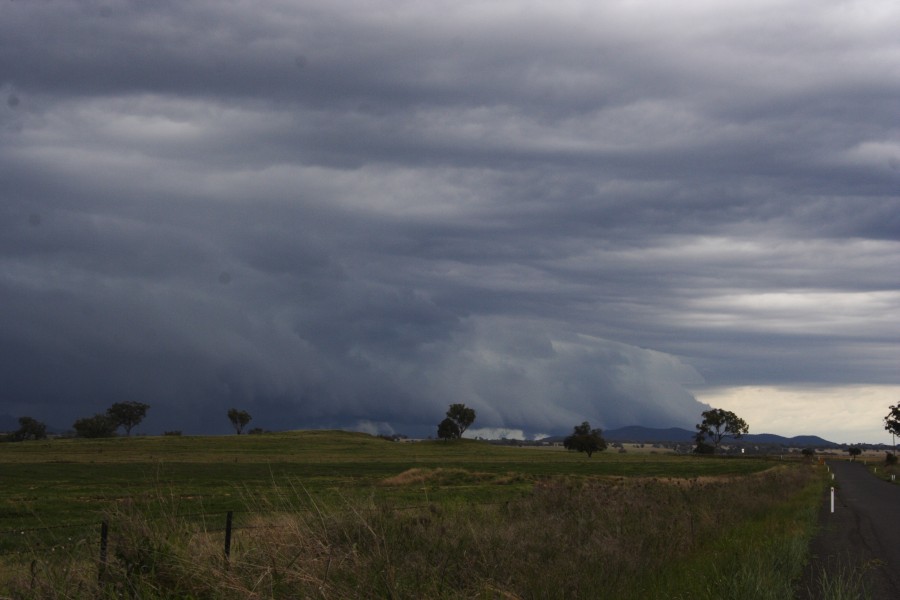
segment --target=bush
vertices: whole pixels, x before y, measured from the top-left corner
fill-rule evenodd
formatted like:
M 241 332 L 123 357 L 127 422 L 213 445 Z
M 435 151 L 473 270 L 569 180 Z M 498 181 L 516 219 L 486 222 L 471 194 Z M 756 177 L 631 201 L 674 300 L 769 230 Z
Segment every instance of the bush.
M 693 452 L 696 454 L 710 455 L 715 453 L 715 448 L 713 445 L 706 443 L 702 441 L 699 441 L 696 446 Z
M 77 420 L 73 425 L 73 429 L 75 430 L 78 437 L 89 438 L 101 438 L 114 437 L 119 424 L 107 415 L 103 414 L 98 414 L 92 417 L 88 417 Z
M 898 457 L 894 454 L 890 452 L 886 452 L 885 463 L 888 465 L 893 465 L 897 464 L 898 460 Z
M 41 440 L 47 437 L 45 424 L 30 417 L 19 417 L 20 428 L 15 432 L 10 435 L 10 441 Z

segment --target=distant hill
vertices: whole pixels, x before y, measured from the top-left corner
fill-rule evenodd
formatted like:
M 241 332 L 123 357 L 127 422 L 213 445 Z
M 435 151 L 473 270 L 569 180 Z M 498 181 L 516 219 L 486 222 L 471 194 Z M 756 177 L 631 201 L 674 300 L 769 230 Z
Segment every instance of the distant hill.
M 603 436 L 607 441 L 626 442 L 654 443 L 661 442 L 693 442 L 694 438 L 695 432 L 680 428 L 670 428 L 662 429 L 650 428 L 639 426 L 629 426 L 621 428 L 603 431 Z
M 797 447 L 836 447 L 840 445 L 817 436 L 805 435 L 788 438 L 774 434 L 762 433 L 764 434 L 749 434 L 741 439 L 750 443 L 765 444 L 773 444 Z
M 694 441 L 695 431 L 678 428 L 661 429 L 638 426 L 637 425 L 603 431 L 603 436 L 608 441 L 642 443 L 657 443 L 666 442 L 689 443 Z M 751 444 L 780 445 L 794 447 L 835 447 L 840 445 L 817 436 L 804 436 L 786 437 L 773 434 L 764 433 L 744 435 L 739 441 L 740 443 Z

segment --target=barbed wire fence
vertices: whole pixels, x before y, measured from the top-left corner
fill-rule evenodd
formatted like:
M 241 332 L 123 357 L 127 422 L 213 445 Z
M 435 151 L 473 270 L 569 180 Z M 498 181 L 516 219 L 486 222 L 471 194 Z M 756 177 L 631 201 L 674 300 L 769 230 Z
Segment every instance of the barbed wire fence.
M 33 527 L 19 527 L 0 529 L 0 557 L 11 557 L 30 569 L 32 585 L 36 576 L 36 569 L 39 561 L 52 561 L 81 549 L 96 561 L 98 580 L 102 582 L 109 565 L 112 546 L 110 537 L 117 532 L 117 521 L 111 516 L 76 523 Z M 235 534 L 240 531 L 288 529 L 289 525 L 253 523 L 248 517 L 258 516 L 271 517 L 280 514 L 314 513 L 315 508 L 293 507 L 289 509 L 270 509 L 256 510 L 250 509 L 153 515 L 142 514 L 147 521 L 179 519 L 182 523 L 191 522 L 196 526 L 195 533 L 218 535 L 224 568 L 229 568 Z M 374 512 L 387 510 L 396 513 L 406 511 L 425 511 L 434 507 L 433 503 L 424 504 L 418 503 L 402 506 L 355 507 L 356 511 Z M 467 506 L 508 506 L 514 504 L 515 500 L 467 502 Z

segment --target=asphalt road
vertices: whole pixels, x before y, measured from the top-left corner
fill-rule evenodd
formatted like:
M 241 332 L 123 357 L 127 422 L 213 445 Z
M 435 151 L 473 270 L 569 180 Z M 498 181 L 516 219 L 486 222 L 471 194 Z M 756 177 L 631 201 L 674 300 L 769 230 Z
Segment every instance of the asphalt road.
M 830 512 L 830 492 L 826 496 L 821 515 L 821 531 L 811 544 L 812 557 L 800 598 L 821 599 L 822 572 L 827 572 L 829 577 L 846 580 L 853 578 L 862 578 L 868 598 L 875 600 L 895 600 L 900 598 L 900 486 L 882 480 L 872 475 L 861 462 L 834 461 L 827 463 L 834 474 L 835 494 L 834 514 Z

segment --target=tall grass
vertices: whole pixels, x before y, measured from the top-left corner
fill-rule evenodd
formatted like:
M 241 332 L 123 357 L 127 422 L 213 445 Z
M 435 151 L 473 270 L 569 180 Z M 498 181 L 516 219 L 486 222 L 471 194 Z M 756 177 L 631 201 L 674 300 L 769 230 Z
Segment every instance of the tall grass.
M 812 468 L 795 465 L 748 476 L 691 479 L 606 479 L 566 476 L 545 478 L 520 500 L 476 504 L 458 500 L 434 502 L 424 496 L 416 506 L 403 506 L 375 498 L 324 502 L 298 484 L 283 483 L 271 494 L 247 493 L 247 512 L 239 514 L 230 561 L 224 560 L 220 524 L 177 516 L 177 501 L 155 496 L 144 503 L 121 502 L 108 516 L 111 526 L 109 560 L 101 574 L 93 547 L 76 548 L 64 559 L 49 560 L 34 553 L 34 568 L 20 573 L 8 586 L 12 598 L 349 598 L 717 598 L 790 598 L 793 583 L 800 574 L 814 523 L 818 483 Z M 430 474 L 421 470 L 387 483 L 420 487 Z M 460 478 L 464 473 L 435 471 L 429 476 Z
M 822 600 L 869 600 L 872 596 L 867 588 L 866 573 L 866 567 L 856 568 L 847 565 L 852 564 L 849 560 L 841 563 L 837 563 L 821 568 L 817 575 L 815 582 L 816 592 Z

